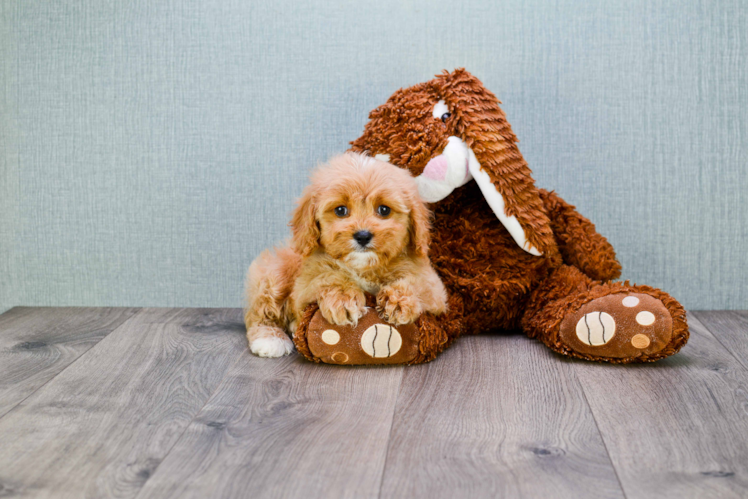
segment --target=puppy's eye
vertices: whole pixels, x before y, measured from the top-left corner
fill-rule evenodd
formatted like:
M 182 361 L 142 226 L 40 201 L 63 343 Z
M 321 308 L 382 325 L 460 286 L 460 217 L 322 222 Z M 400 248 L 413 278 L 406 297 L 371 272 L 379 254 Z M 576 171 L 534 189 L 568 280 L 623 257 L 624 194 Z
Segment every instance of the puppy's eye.
M 386 217 L 390 215 L 391 211 L 390 207 L 384 205 L 380 205 L 377 209 L 377 213 L 382 217 Z
M 345 206 L 339 206 L 334 209 L 334 211 L 336 216 L 340 217 L 344 217 L 348 215 L 348 208 Z
M 441 117 L 441 119 L 444 123 L 451 115 L 451 113 L 447 112 L 448 113 L 444 113 Z

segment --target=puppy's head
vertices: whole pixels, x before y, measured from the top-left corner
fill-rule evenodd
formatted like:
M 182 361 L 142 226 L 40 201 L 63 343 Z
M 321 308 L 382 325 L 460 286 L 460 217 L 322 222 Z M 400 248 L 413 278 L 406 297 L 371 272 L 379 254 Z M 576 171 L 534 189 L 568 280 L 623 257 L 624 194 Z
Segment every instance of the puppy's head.
M 429 213 L 419 196 L 415 181 L 407 171 L 387 163 L 357 153 L 346 153 L 332 159 L 313 173 L 310 184 L 304 191 L 292 218 L 293 246 L 300 255 L 307 256 L 319 249 L 355 268 L 369 268 L 384 265 L 396 256 L 409 253 L 415 256 L 427 256 L 429 241 Z

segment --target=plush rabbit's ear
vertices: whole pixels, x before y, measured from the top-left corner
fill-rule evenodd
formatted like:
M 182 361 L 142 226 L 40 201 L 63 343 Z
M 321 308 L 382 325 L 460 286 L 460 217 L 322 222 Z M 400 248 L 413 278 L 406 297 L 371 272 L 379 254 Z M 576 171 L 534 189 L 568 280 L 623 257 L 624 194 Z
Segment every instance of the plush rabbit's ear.
M 320 230 L 316 218 L 316 206 L 312 188 L 309 185 L 302 194 L 293 213 L 291 224 L 292 232 L 292 246 L 297 253 L 305 257 L 309 255 L 319 246 Z
M 458 69 L 451 73 L 445 73 L 436 77 L 449 112 L 457 119 L 456 131 L 470 150 L 468 167 L 492 210 L 513 237 L 519 246 L 533 255 L 545 254 L 555 246 L 555 240 L 538 190 L 535 185 L 529 168 L 516 144 L 517 140 L 494 94 L 487 90 L 479 80 L 463 69 Z

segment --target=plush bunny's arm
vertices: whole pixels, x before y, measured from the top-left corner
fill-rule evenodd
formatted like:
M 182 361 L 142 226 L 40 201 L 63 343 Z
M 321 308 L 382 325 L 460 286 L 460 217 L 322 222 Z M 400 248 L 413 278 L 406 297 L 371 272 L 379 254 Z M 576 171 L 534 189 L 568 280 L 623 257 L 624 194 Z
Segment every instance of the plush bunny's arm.
M 541 189 L 540 194 L 551 222 L 552 228 L 565 263 L 575 266 L 592 279 L 606 281 L 616 279 L 621 275 L 621 264 L 617 261 L 614 249 L 607 239 L 597 232 L 594 225 L 586 218 L 577 212 L 574 206 L 567 203 L 555 193 Z

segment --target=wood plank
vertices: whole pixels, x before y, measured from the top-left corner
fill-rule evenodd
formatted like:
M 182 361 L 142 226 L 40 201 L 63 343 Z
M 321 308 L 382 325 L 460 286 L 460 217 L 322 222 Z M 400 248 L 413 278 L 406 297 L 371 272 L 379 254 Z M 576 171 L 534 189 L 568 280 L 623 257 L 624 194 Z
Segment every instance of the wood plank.
M 142 490 L 140 497 L 217 497 L 221 498 L 244 497 L 376 497 L 379 490 L 393 413 L 403 371 L 403 367 L 342 367 L 310 363 L 296 354 L 280 359 L 261 359 L 246 353 L 233 367 L 224 382 Z
M 518 335 L 465 336 L 430 365 L 410 367 L 406 370 L 395 416 L 381 493 L 381 497 L 622 497 L 622 491 L 579 384 L 567 362 L 537 342 Z
M 746 368 L 748 368 L 748 311 L 693 311 L 690 316 L 697 318 L 732 355 Z
M 126 322 L 83 355 L 72 365 L 0 419 L 0 481 L 4 495 L 18 497 L 134 497 L 222 380 L 229 367 L 246 349 L 241 310 L 152 310 L 146 309 Z
M 58 374 L 137 312 L 137 308 L 43 308 L 17 307 L 0 315 L 0 418 L 19 403 Z
M 748 373 L 695 317 L 689 316 L 691 335 L 689 342 L 679 354 L 652 364 L 636 365 L 598 365 L 582 362 L 574 363 L 574 367 L 592 409 L 627 497 L 744 497 L 748 495 L 748 379 Z

